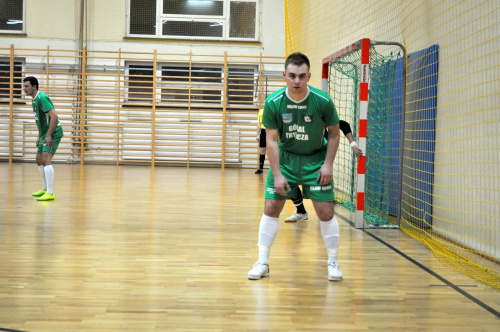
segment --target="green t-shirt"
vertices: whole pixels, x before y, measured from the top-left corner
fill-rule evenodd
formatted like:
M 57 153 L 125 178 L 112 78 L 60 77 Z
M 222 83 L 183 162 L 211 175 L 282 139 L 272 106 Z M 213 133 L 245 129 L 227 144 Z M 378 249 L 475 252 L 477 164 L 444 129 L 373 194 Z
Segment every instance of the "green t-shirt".
M 46 94 L 42 92 L 38 92 L 36 96 L 33 98 L 32 105 L 33 110 L 40 137 L 45 136 L 49 128 L 50 122 L 50 117 L 45 113 L 55 108 L 54 107 L 51 100 Z M 51 137 L 63 137 L 63 131 L 59 121 L 57 121 L 57 124 Z
M 297 154 L 311 154 L 321 150 L 326 144 L 324 137 L 324 131 L 326 126 L 333 126 L 339 123 L 339 117 L 332 100 L 327 94 L 320 90 L 308 85 L 308 92 L 305 98 L 301 101 L 297 102 L 288 97 L 287 88 L 283 88 L 270 95 L 266 100 L 264 109 L 263 122 L 264 126 L 269 129 L 277 129 L 279 136 L 279 147 L 287 151 Z

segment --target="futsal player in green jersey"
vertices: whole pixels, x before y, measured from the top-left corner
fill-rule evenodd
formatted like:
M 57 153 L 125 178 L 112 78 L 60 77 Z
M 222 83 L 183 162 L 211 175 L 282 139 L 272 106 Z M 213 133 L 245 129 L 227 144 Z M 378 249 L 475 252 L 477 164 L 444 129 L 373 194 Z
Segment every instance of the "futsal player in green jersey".
M 38 131 L 38 136 L 36 144 L 37 148 L 36 160 L 38 165 L 39 172 L 42 178 L 44 188 L 31 194 L 36 197 L 38 201 L 43 201 L 54 200 L 55 196 L 53 191 L 54 175 L 54 170 L 51 164 L 51 160 L 56 151 L 63 136 L 63 130 L 58 119 L 58 116 L 50 99 L 45 93 L 38 91 L 39 87 L 38 80 L 34 77 L 30 76 L 23 79 L 23 88 L 25 93 L 33 98 L 32 106 Z
M 283 75 L 287 86 L 270 95 L 266 100 L 264 108 L 263 123 L 266 129 L 267 151 L 271 170 L 267 176 L 264 213 L 261 218 L 258 237 L 259 259 L 248 273 L 248 279 L 256 280 L 269 275 L 269 255 L 278 227 L 278 219 L 287 199 L 296 198 L 298 185 L 302 185 L 304 198 L 310 198 L 320 221 L 320 227 L 328 255 L 328 280 L 341 280 L 343 276 L 338 264 L 337 257 L 339 245 L 339 225 L 334 213 L 333 164 L 340 140 L 339 127 L 339 118 L 332 100 L 329 96 L 320 90 L 307 85 L 311 76 L 309 59 L 303 53 L 292 53 L 286 60 Z M 328 140 L 324 139 L 325 126 L 328 130 Z

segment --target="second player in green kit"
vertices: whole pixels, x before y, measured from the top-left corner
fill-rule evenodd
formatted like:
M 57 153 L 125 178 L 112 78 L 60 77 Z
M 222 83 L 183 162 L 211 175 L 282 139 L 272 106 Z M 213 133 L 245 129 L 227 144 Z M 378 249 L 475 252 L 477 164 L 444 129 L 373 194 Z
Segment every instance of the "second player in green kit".
M 23 79 L 23 89 L 25 93 L 33 98 L 32 105 L 33 110 L 38 131 L 38 137 L 36 142 L 37 150 L 36 159 L 39 171 L 43 184 L 43 189 L 31 194 L 36 197 L 38 201 L 43 201 L 54 200 L 55 196 L 53 191 L 54 175 L 54 170 L 51 162 L 52 158 L 55 153 L 64 134 L 54 107 L 52 101 L 45 93 L 38 91 L 39 87 L 38 80 L 34 77 L 30 76 Z

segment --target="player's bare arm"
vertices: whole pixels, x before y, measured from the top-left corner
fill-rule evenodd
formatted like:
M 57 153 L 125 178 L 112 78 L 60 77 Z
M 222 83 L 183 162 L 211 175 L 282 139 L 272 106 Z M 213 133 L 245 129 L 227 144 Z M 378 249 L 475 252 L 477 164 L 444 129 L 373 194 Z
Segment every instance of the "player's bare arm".
M 269 162 L 271 166 L 274 178 L 274 185 L 276 192 L 283 196 L 286 196 L 286 190 L 290 190 L 290 187 L 287 181 L 281 172 L 280 165 L 279 156 L 278 133 L 278 129 L 266 129 L 267 150 Z
M 47 112 L 48 116 L 49 114 L 50 120 L 49 128 L 48 130 L 44 142 L 49 149 L 53 148 L 52 147 L 52 135 L 57 125 L 58 120 L 58 116 L 55 110 L 56 109 L 52 109 Z

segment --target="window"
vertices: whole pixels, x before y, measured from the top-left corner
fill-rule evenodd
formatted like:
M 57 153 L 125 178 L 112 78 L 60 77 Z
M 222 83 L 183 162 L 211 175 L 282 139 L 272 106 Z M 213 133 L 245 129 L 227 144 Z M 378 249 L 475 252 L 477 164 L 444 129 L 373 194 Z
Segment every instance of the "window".
M 130 0 L 129 9 L 129 35 L 144 35 L 148 36 L 156 34 L 156 4 L 157 0 Z
M 6 59 L 0 59 L 0 101 L 8 101 L 10 98 L 10 61 Z M 21 99 L 23 95 L 22 89 L 23 69 L 23 61 L 14 60 L 14 70 L 13 74 L 14 78 L 14 90 L 13 99 Z
M 0 0 L 0 33 L 25 33 L 25 10 L 24 12 L 25 4 L 25 0 Z
M 228 87 L 227 91 L 228 97 L 228 103 L 233 104 L 254 104 L 254 93 L 256 92 L 257 84 L 257 76 L 255 68 L 228 68 Z
M 190 98 L 192 102 L 215 102 L 220 103 L 222 99 L 222 79 L 223 75 L 222 68 L 212 67 L 193 67 L 191 70 L 191 92 L 189 89 L 189 67 L 162 66 L 162 101 L 182 101 L 187 102 Z
M 129 0 L 128 31 L 127 36 L 164 38 L 185 39 L 254 41 L 258 40 L 258 0 Z
M 153 96 L 153 65 L 129 65 L 128 72 L 128 101 L 130 102 L 151 103 Z
M 222 66 L 196 64 L 190 68 L 188 64 L 158 64 L 156 100 L 158 104 L 175 104 L 186 105 L 190 103 L 210 103 L 222 106 L 224 86 L 224 72 Z M 227 76 L 227 104 L 253 104 L 257 78 L 257 69 L 249 66 L 245 68 L 229 66 Z M 128 72 L 128 102 L 151 104 L 153 97 L 153 65 L 131 63 L 127 64 Z
M 251 13 L 256 13 L 256 2 L 232 1 L 230 8 L 230 19 L 229 38 L 255 38 L 256 34 L 255 23 L 256 20 L 255 15 L 248 15 Z

